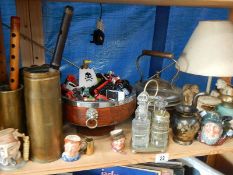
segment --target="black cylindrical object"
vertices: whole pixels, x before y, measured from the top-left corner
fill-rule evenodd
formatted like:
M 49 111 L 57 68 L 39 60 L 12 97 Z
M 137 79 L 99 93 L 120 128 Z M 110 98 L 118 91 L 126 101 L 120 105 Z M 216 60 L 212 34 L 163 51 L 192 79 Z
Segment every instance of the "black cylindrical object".
M 58 70 L 61 64 L 62 56 L 66 41 L 69 28 L 73 13 L 73 7 L 69 6 L 66 6 L 65 9 L 62 22 L 60 27 L 60 31 L 57 40 L 54 54 L 53 55 L 52 62 L 51 60 L 50 66 L 52 69 L 56 69 Z

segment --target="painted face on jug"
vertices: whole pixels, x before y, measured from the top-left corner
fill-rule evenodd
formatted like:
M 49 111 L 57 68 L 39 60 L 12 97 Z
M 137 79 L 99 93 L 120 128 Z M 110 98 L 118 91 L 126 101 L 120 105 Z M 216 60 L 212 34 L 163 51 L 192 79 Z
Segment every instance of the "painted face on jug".
M 125 145 L 125 139 L 123 136 L 122 138 L 115 140 L 113 140 L 112 145 L 113 150 L 117 151 L 118 152 L 122 151 Z
M 221 127 L 217 124 L 213 122 L 208 122 L 202 127 L 201 136 L 201 140 L 206 143 L 210 145 L 216 144 L 218 140 L 219 140 L 221 136 L 223 131 Z
M 5 166 L 13 163 L 15 163 L 11 161 L 15 161 L 20 158 L 20 151 L 19 153 L 20 142 L 12 142 L 12 143 L 1 145 L 0 146 L 0 164 L 3 164 Z
M 8 157 L 8 151 L 5 149 L 1 147 L 0 148 L 0 159 L 3 159 Z
M 65 153 L 66 151 L 67 156 L 72 157 L 78 156 L 76 155 L 79 154 L 80 147 L 80 143 L 70 142 L 72 141 L 68 142 L 67 142 L 64 147 L 65 149 Z

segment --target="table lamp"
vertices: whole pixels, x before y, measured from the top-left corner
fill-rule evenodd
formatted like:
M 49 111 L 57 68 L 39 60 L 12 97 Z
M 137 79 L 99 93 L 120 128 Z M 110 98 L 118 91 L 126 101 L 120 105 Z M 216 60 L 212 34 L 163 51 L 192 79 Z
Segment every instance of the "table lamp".
M 233 76 L 233 23 L 229 21 L 213 20 L 215 21 L 200 21 L 197 26 L 188 42 L 183 51 L 183 52 L 177 62 L 179 66 L 180 71 L 196 75 L 209 76 L 206 89 L 207 94 L 209 93 L 212 79 L 212 76 L 219 77 L 229 77 Z

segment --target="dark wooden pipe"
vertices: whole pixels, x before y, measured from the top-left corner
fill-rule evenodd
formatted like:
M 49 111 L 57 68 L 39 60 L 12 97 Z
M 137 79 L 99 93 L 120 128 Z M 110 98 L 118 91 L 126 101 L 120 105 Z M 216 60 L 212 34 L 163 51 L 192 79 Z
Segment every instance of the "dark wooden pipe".
M 50 67 L 51 69 L 55 69 L 58 70 L 61 64 L 62 56 L 66 41 L 69 28 L 73 13 L 73 7 L 69 6 L 66 6 L 65 9 L 62 21 L 60 28 L 60 31 L 57 40 L 54 54 L 53 55 L 52 62 L 51 60 Z

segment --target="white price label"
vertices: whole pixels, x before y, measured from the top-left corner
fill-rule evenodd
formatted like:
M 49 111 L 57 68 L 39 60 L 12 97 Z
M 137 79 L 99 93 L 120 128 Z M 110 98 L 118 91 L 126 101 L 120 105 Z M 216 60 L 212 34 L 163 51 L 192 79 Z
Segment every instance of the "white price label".
M 155 159 L 155 163 L 167 162 L 169 159 L 169 154 L 167 153 L 163 153 L 159 154 L 156 154 Z

